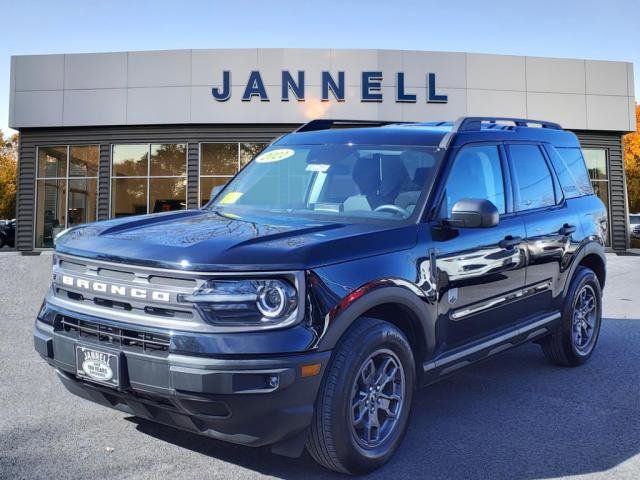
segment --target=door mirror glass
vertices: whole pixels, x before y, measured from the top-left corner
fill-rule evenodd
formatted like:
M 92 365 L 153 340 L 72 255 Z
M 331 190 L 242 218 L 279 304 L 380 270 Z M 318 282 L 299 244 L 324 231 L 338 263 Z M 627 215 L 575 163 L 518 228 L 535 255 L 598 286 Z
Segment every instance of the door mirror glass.
M 451 217 L 449 224 L 454 227 L 463 228 L 488 228 L 496 226 L 499 221 L 499 213 L 497 207 L 491 201 L 484 199 L 464 198 L 459 200 L 453 205 Z

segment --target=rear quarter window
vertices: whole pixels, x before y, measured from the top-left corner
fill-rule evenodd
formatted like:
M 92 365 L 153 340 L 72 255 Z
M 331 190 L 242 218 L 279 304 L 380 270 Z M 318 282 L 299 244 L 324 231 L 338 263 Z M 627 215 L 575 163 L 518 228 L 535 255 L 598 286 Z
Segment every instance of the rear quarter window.
M 537 145 L 521 144 L 514 144 L 508 146 L 515 190 L 515 203 L 516 211 L 522 211 L 556 205 L 556 198 L 553 179 L 541 150 Z
M 566 198 L 575 198 L 581 196 L 593 194 L 593 189 L 581 150 L 578 148 L 556 148 L 547 144 L 546 148 L 553 166 Z

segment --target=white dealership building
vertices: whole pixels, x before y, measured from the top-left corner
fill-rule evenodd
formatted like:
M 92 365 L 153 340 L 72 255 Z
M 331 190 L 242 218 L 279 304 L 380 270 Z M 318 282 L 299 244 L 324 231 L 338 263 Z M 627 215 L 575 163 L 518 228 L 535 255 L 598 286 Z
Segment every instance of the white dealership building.
M 608 206 L 611 227 L 608 242 L 613 250 L 624 251 L 628 244 L 626 199 L 622 152 L 622 135 L 635 129 L 635 107 L 632 64 L 626 62 L 420 51 L 315 49 L 217 49 L 15 56 L 11 58 L 10 127 L 20 131 L 17 248 L 25 252 L 51 247 L 53 236 L 65 227 L 94 220 L 180 208 L 196 208 L 208 199 L 211 187 L 222 184 L 269 141 L 314 118 L 395 121 L 451 121 L 463 115 L 504 116 L 551 120 L 576 133 L 582 144 L 595 190 Z

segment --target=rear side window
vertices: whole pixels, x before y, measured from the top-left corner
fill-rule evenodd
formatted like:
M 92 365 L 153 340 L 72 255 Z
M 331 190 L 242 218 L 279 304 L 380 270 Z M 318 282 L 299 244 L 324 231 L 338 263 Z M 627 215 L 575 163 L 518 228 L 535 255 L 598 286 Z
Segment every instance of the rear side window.
M 455 159 L 447 181 L 445 197 L 448 217 L 450 217 L 452 208 L 455 203 L 463 198 L 488 199 L 497 207 L 499 213 L 505 213 L 505 191 L 499 153 L 496 145 L 467 146 L 461 150 Z
M 593 190 L 589 176 L 581 150 L 578 148 L 556 148 L 552 146 L 546 146 L 547 150 L 566 198 L 572 198 L 592 194 Z
M 538 145 L 526 145 L 508 145 L 509 150 L 515 190 L 515 206 L 517 211 L 540 208 L 555 205 L 556 201 L 553 180 L 544 157 Z

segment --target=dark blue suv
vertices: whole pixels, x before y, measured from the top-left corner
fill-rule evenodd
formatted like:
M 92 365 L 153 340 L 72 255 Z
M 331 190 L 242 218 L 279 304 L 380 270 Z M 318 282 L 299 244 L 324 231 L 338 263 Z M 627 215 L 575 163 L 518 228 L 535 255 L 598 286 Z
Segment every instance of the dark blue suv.
M 454 123 L 386 123 L 316 120 L 273 142 L 202 208 L 100 222 L 72 228 L 57 237 L 52 286 L 35 321 L 35 347 L 73 394 L 151 420 L 223 440 L 253 446 L 271 445 L 274 452 L 295 457 L 305 448 L 324 467 L 346 473 L 368 472 L 387 461 L 401 442 L 408 423 L 414 391 L 461 368 L 528 341 L 539 342 L 545 355 L 556 364 L 576 367 L 590 358 L 598 339 L 605 272 L 606 210 L 593 193 L 577 137 L 550 122 L 508 118 L 463 117 Z

